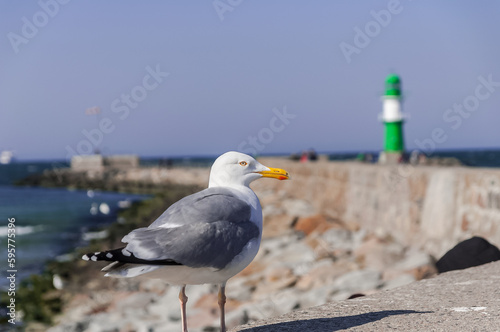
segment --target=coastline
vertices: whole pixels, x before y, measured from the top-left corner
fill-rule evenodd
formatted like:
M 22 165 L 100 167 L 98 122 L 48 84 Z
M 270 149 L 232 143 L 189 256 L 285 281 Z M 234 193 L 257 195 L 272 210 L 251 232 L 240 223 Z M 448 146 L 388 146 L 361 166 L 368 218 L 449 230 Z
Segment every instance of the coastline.
M 95 190 L 133 194 L 147 194 L 153 196 L 144 200 L 134 202 L 128 207 L 119 211 L 115 222 L 89 233 L 88 246 L 76 248 L 47 262 L 42 273 L 32 275 L 17 284 L 16 299 L 17 306 L 16 311 L 22 313 L 23 322 L 12 326 L 2 319 L 0 326 L 5 326 L 19 330 L 38 331 L 45 330 L 54 324 L 55 320 L 63 311 L 64 307 L 77 291 L 84 289 L 88 280 L 92 280 L 92 275 L 99 275 L 100 269 L 93 265 L 83 264 L 80 258 L 83 253 L 103 250 L 119 244 L 122 237 L 131 230 L 139 227 L 146 226 L 157 217 L 171 204 L 183 197 L 200 189 L 195 185 L 182 185 L 174 183 L 150 184 L 143 184 L 130 181 L 110 186 L 101 181 L 89 178 L 85 182 L 85 176 L 78 175 L 79 181 L 75 183 L 68 168 L 61 171 L 71 176 L 60 178 L 61 170 L 47 170 L 43 174 L 31 175 L 14 185 L 35 187 Z M 6 294 L 2 293 L 2 307 L 8 299 Z M 91 237 L 99 232 L 99 236 Z M 55 283 L 60 289 L 56 290 Z

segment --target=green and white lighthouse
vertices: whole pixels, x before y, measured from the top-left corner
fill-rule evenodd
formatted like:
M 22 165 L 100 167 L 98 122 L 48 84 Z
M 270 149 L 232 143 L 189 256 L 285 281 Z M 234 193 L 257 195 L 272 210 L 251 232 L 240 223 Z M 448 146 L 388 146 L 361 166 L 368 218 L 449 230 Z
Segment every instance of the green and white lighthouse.
M 404 151 L 403 125 L 404 119 L 402 111 L 401 81 L 398 75 L 391 74 L 386 77 L 385 84 L 385 94 L 382 98 L 383 104 L 383 112 L 381 115 L 381 120 L 384 124 L 384 162 L 391 163 L 396 162 L 401 158 Z

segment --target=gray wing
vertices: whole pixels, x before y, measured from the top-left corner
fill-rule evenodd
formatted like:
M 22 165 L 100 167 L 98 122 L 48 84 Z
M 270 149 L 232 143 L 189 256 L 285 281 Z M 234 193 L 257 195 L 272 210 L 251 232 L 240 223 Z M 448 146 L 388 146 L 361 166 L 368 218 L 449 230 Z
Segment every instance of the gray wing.
M 190 267 L 211 267 L 219 269 L 223 268 L 239 254 L 249 241 L 259 236 L 260 232 L 258 228 L 250 219 L 251 210 L 249 205 L 232 195 L 230 190 L 215 188 L 210 188 L 196 194 L 186 197 L 173 205 L 148 228 L 141 228 L 133 231 L 123 238 L 123 242 L 128 243 L 125 249 L 137 258 L 147 260 L 171 260 Z M 158 227 L 162 225 L 168 225 L 176 227 Z
M 250 206 L 235 196 L 230 188 L 209 188 L 185 197 L 172 205 L 148 227 L 153 228 L 161 226 L 178 226 L 201 222 L 212 222 L 222 220 L 230 220 L 235 223 L 248 221 L 250 217 Z
M 222 269 L 238 255 L 250 240 L 259 236 L 259 228 L 251 222 L 233 223 L 226 221 L 220 221 L 209 223 L 191 224 L 174 228 L 142 228 L 132 232 L 123 239 L 128 243 L 125 249 L 139 259 L 150 260 L 172 260 L 183 265 L 196 268 L 205 267 L 212 267 L 218 269 Z

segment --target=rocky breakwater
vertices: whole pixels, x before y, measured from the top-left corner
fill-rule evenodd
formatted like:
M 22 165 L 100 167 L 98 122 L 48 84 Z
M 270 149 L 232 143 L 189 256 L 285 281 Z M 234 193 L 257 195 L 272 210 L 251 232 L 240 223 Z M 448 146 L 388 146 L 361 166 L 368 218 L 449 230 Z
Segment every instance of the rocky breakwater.
M 435 274 L 434 258 L 420 247 L 417 242 L 405 242 L 403 237 L 395 236 L 390 224 L 383 221 L 360 222 L 363 216 L 362 210 L 357 218 L 351 217 L 356 209 L 344 205 L 353 203 L 348 197 L 364 196 L 361 192 L 349 194 L 349 172 L 358 167 L 370 174 L 360 175 L 372 185 L 371 189 L 376 190 L 372 171 L 379 166 L 335 163 L 300 164 L 278 159 L 271 162 L 290 171 L 293 180 L 276 185 L 269 181 L 256 182 L 254 188 L 262 203 L 264 215 L 264 233 L 260 250 L 254 261 L 243 271 L 228 282 L 226 294 L 228 298 L 226 320 L 229 327 L 329 302 L 400 286 Z M 74 297 L 52 331 L 78 330 L 83 331 L 180 331 L 180 312 L 177 298 L 178 288 L 169 286 L 158 280 L 119 280 L 105 290 L 99 286 L 103 279 L 102 275 L 96 275 L 88 283 L 85 291 Z M 190 331 L 215 331 L 218 324 L 217 289 L 210 285 L 187 287 Z M 363 180 L 354 178 L 360 187 Z
M 41 174 L 33 174 L 15 184 L 20 185 L 50 187 L 65 187 L 79 189 L 91 189 L 95 188 L 108 191 L 150 193 L 161 192 L 169 189 L 169 184 L 192 185 L 198 185 L 201 187 L 207 187 L 208 181 L 209 169 L 200 167 L 184 168 L 171 168 L 151 166 L 152 167 L 135 167 L 119 168 L 105 167 L 97 169 L 77 170 L 70 168 L 63 168 L 47 169 Z
M 275 183 L 255 183 L 256 192 L 276 191 L 288 197 L 285 204 L 291 205 L 293 201 L 309 205 L 311 214 L 317 214 L 374 232 L 388 234 L 400 243 L 417 247 L 437 257 L 441 256 L 458 242 L 476 235 L 481 236 L 496 245 L 500 245 L 500 169 L 460 167 L 422 166 L 400 165 L 378 165 L 350 162 L 333 162 L 321 161 L 314 163 L 298 163 L 283 159 L 263 160 L 263 162 L 286 168 L 294 178 L 278 187 Z M 263 206 L 269 210 L 269 204 Z

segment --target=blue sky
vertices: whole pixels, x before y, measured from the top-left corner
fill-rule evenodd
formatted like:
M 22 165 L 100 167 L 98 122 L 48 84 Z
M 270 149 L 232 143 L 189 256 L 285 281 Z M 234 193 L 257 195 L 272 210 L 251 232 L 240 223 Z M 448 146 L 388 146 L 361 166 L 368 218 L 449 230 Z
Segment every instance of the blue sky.
M 136 153 L 143 156 L 216 155 L 229 150 L 264 153 L 288 153 L 313 147 L 319 151 L 375 151 L 383 148 L 383 125 L 378 121 L 385 78 L 392 71 L 401 75 L 405 94 L 404 111 L 410 116 L 404 126 L 407 149 L 498 148 L 500 140 L 500 57 L 499 28 L 500 2 L 446 1 L 405 0 L 375 1 L 267 1 L 263 0 L 173 1 L 90 1 L 46 0 L 25 2 L 0 0 L 0 149 L 12 149 L 19 159 L 62 158 L 97 147 L 105 153 Z M 86 115 L 84 110 L 96 106 L 101 108 L 101 115 Z M 347 54 L 342 45 L 349 45 L 354 52 Z

